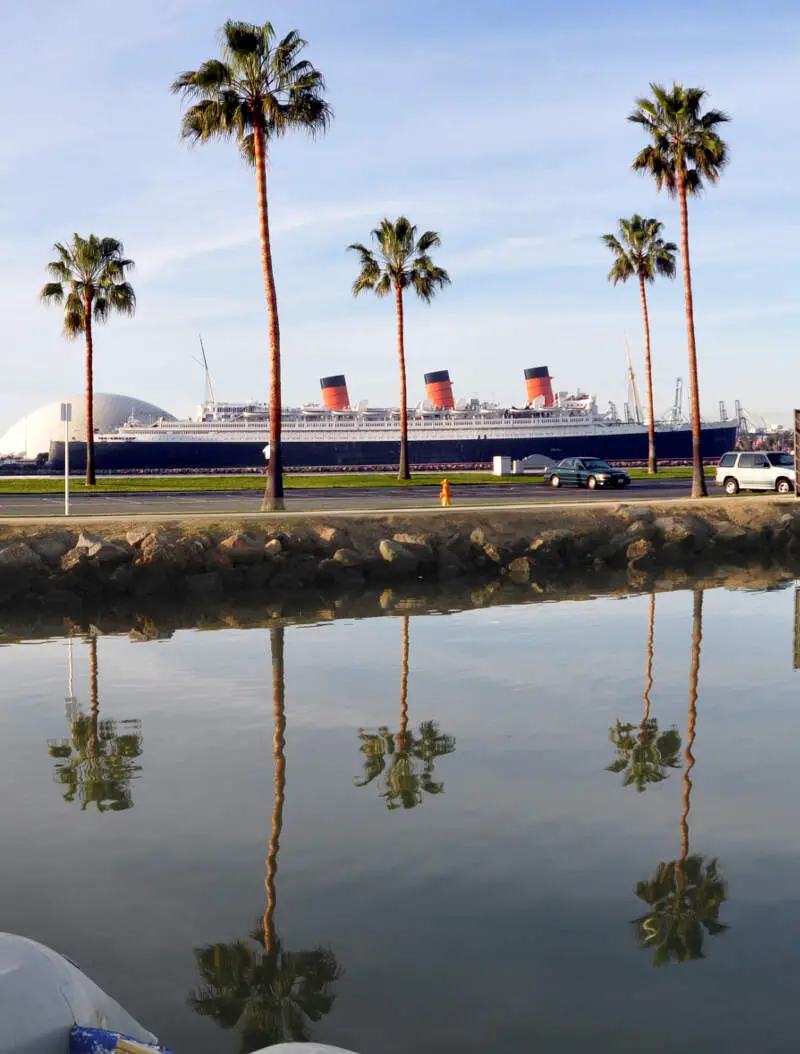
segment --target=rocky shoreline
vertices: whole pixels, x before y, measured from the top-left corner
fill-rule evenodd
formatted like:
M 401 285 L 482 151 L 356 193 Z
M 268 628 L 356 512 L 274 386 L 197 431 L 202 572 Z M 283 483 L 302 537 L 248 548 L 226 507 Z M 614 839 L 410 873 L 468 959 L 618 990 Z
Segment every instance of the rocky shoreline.
M 0 609 L 29 604 L 65 609 L 147 598 L 210 601 L 233 595 L 268 601 L 306 593 L 349 594 L 424 583 L 435 586 L 462 584 L 473 588 L 493 581 L 518 592 L 546 592 L 572 576 L 588 583 L 621 577 L 633 588 L 657 587 L 660 580 L 676 583 L 724 567 L 797 563 L 800 559 L 800 507 L 792 501 L 746 500 L 733 502 L 631 504 L 494 511 L 471 516 L 469 510 L 346 517 L 322 517 L 300 520 L 254 519 L 226 522 L 109 523 L 100 531 L 95 523 L 70 529 L 52 524 L 21 527 L 6 523 L 0 534 Z

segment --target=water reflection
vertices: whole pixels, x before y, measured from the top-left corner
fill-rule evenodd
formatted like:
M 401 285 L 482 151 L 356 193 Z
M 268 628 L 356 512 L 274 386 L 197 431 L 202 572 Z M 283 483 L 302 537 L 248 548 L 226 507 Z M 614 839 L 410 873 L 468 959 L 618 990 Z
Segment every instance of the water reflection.
M 223 1029 L 236 1029 L 240 1034 L 240 1050 L 245 1054 L 263 1047 L 284 1042 L 307 1042 L 312 1038 L 308 1022 L 318 1022 L 331 1011 L 335 997 L 331 986 L 343 973 L 332 950 L 322 947 L 294 952 L 285 950 L 275 927 L 277 897 L 276 884 L 286 787 L 286 719 L 285 706 L 284 627 L 269 629 L 272 667 L 274 731 L 273 737 L 274 795 L 270 837 L 266 862 L 266 910 L 245 940 L 211 944 L 194 950 L 200 983 L 189 996 L 189 1004 L 199 1015 L 211 1018 Z
M 438 758 L 454 752 L 456 744 L 454 737 L 442 733 L 434 721 L 421 722 L 417 733 L 408 729 L 409 620 L 409 615 L 403 615 L 402 621 L 401 679 L 400 684 L 400 723 L 398 732 L 394 734 L 384 725 L 374 733 L 359 731 L 360 750 L 364 758 L 364 777 L 356 780 L 356 786 L 366 786 L 377 780 L 380 796 L 391 811 L 400 808 L 410 809 L 422 804 L 425 794 L 437 795 L 443 792 L 444 784 L 434 779 L 435 762 Z
M 695 763 L 693 751 L 696 733 L 698 687 L 702 636 L 703 591 L 699 590 L 693 594 L 693 625 L 689 690 L 689 700 L 681 817 L 681 852 L 678 859 L 659 864 L 651 879 L 637 883 L 635 895 L 649 907 L 647 913 L 633 921 L 640 947 L 652 949 L 654 965 L 681 963 L 702 958 L 705 935 L 716 936 L 729 927 L 719 922 L 719 909 L 727 898 L 727 889 L 717 860 L 690 853 L 689 824 L 692 786 L 691 773 Z
M 142 770 L 136 761 L 142 754 L 141 722 L 134 720 L 100 720 L 98 678 L 97 637 L 91 634 L 88 641 L 89 662 L 90 714 L 81 711 L 73 691 L 73 667 L 72 640 L 68 640 L 68 691 L 66 703 L 70 739 L 48 740 L 48 752 L 56 761 L 54 778 L 65 790 L 63 797 L 68 802 L 78 801 L 83 812 L 93 803 L 99 811 L 124 811 L 133 807 L 131 783 Z
M 646 682 L 643 698 L 645 704 L 643 718 L 639 726 L 617 720 L 615 726 L 609 730 L 610 739 L 616 750 L 615 760 L 607 767 L 607 771 L 622 775 L 622 786 L 635 786 L 638 792 L 643 792 L 648 785 L 661 782 L 667 778 L 668 770 L 680 767 L 681 739 L 676 726 L 660 732 L 657 719 L 650 716 L 653 674 L 655 613 L 655 593 L 651 593 L 648 624 Z

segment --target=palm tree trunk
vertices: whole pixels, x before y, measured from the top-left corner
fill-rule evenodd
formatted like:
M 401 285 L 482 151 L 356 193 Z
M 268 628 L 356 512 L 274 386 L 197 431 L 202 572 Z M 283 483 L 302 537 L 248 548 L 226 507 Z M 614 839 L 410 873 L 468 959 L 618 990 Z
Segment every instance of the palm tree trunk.
M 275 935 L 274 916 L 276 904 L 275 881 L 278 869 L 278 855 L 282 826 L 286 778 L 285 737 L 286 722 L 285 711 L 284 638 L 284 627 L 276 627 L 269 630 L 272 665 L 274 728 L 273 744 L 274 774 L 274 799 L 271 823 L 271 832 L 266 863 L 267 867 L 265 883 L 267 903 L 264 918 L 265 953 L 271 954 L 275 945 Z
M 689 358 L 689 368 L 693 461 L 692 498 L 707 497 L 702 454 L 702 440 L 699 393 L 697 362 L 689 249 L 687 193 L 685 179 L 681 176 L 678 188 L 679 192 L 681 223 L 681 249 L 682 255 Z
M 702 620 L 703 590 L 696 590 L 693 595 L 693 625 L 692 640 L 686 749 L 684 754 L 685 764 L 683 782 L 681 826 L 681 855 L 676 865 L 681 891 L 683 887 L 684 866 L 689 854 L 689 826 L 688 821 L 691 804 L 690 799 L 692 787 L 691 774 L 695 761 L 692 751 L 696 732 L 697 704 L 702 636 Z
M 86 418 L 86 486 L 94 486 L 96 482 L 94 459 L 94 427 L 93 404 L 93 356 L 92 311 L 92 294 L 88 290 L 84 295 L 84 309 L 85 343 L 86 351 L 85 360 Z
M 408 686 L 409 664 L 409 616 L 404 614 L 402 628 L 400 697 L 401 715 L 400 728 L 397 738 L 397 748 L 401 753 L 406 751 L 408 736 Z
M 90 753 L 92 757 L 96 756 L 98 743 L 99 709 L 98 676 L 97 653 L 97 639 L 94 634 L 89 637 L 89 677 L 91 725 Z
M 263 129 L 257 128 L 254 136 L 262 264 L 268 314 L 270 349 L 270 425 L 269 433 L 270 459 L 262 511 L 280 510 L 284 508 L 283 473 L 281 443 L 281 412 L 282 408 L 280 331 L 277 298 L 272 259 L 266 178 L 267 156 Z
M 404 313 L 402 288 L 396 284 L 395 289 L 397 313 L 397 329 L 398 351 L 400 378 L 400 448 L 398 480 L 410 480 L 410 473 L 408 459 L 407 389 L 404 344 Z
M 645 348 L 646 377 L 648 400 L 648 474 L 653 475 L 657 474 L 657 468 L 655 438 L 655 420 L 652 375 L 650 331 L 644 274 L 640 272 L 639 277 L 644 329 Z
M 653 685 L 653 681 L 654 635 L 655 593 L 651 593 L 648 627 L 646 678 L 646 684 L 644 695 L 645 708 L 641 728 L 641 737 L 640 741 L 643 745 L 646 741 L 646 728 L 651 706 L 650 693 Z

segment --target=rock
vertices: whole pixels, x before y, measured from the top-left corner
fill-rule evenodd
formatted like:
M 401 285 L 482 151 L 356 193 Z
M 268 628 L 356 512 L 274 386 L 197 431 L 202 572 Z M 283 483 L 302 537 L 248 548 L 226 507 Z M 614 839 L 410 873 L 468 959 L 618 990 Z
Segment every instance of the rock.
M 381 558 L 394 569 L 402 572 L 413 573 L 418 569 L 420 561 L 407 547 L 391 539 L 382 539 L 378 547 Z
M 264 552 L 268 558 L 273 558 L 280 556 L 284 550 L 281 540 L 277 538 L 272 538 L 265 543 L 264 548 Z
M 513 583 L 517 584 L 526 584 L 531 580 L 533 566 L 532 561 L 525 556 L 516 558 L 509 563 L 507 569 L 508 576 Z
M 313 583 L 317 575 L 319 563 L 317 558 L 309 554 L 297 554 L 286 561 L 278 574 L 287 574 L 291 576 L 304 586 Z M 277 575 L 272 583 L 277 582 Z
M 716 546 L 732 551 L 741 551 L 748 548 L 751 544 L 755 544 L 756 540 L 744 529 L 732 523 L 723 521 L 715 525 L 712 537 Z
M 463 561 L 453 552 L 446 548 L 441 548 L 438 554 L 437 565 L 437 574 L 440 579 L 447 580 L 463 576 L 467 573 L 467 567 Z
M 148 526 L 144 525 L 128 530 L 126 534 L 126 540 L 128 544 L 134 547 L 138 547 L 152 532 L 152 528 Z
M 216 548 L 213 548 L 203 553 L 202 564 L 207 573 L 229 570 L 233 567 L 229 555 Z
M 99 565 L 117 565 L 131 561 L 134 554 L 134 549 L 126 544 L 108 541 L 100 537 L 82 531 L 76 544 L 75 548 L 84 551 L 88 559 Z
M 42 571 L 46 569 L 44 561 L 40 555 L 26 542 L 18 541 L 6 545 L 0 548 L 0 568 L 7 569 L 17 569 L 31 571 Z
M 486 540 L 485 532 L 480 528 L 475 528 L 470 535 L 470 543 L 481 548 L 486 544 Z
M 340 565 L 344 568 L 362 568 L 364 563 L 364 559 L 361 554 L 350 548 L 343 547 L 336 550 L 333 555 L 332 561 Z
M 109 577 L 109 582 L 116 588 L 122 591 L 126 591 L 130 586 L 133 580 L 135 572 L 129 563 L 122 563 L 116 567 Z
M 482 547 L 482 550 L 488 561 L 496 565 L 502 565 L 504 562 L 504 556 L 500 549 L 490 542 L 486 542 Z
M 626 536 L 629 542 L 644 538 L 652 539 L 659 533 L 655 525 L 655 521 L 638 518 L 631 521 L 628 525 L 625 532 Z
M 263 536 L 259 537 L 245 532 L 238 531 L 219 542 L 217 547 L 218 551 L 227 556 L 234 566 L 245 565 L 251 565 L 263 562 L 265 558 L 265 549 Z
M 629 524 L 635 520 L 641 520 L 648 523 L 655 519 L 655 514 L 652 509 L 639 505 L 634 505 L 618 504 L 613 511 L 615 515 L 625 524 Z
M 61 559 L 67 551 L 73 548 L 77 539 L 73 533 L 67 532 L 58 532 L 30 540 L 30 546 L 46 563 L 53 567 L 59 566 Z
M 538 537 L 533 540 L 529 548 L 529 553 L 535 554 L 537 560 L 554 566 L 563 566 L 568 563 L 573 546 L 573 533 L 564 529 L 544 530 Z
M 349 538 L 346 531 L 336 526 L 319 526 L 314 529 L 317 536 L 322 543 L 327 547 L 334 550 L 338 550 L 347 548 L 349 544 Z
M 79 595 L 69 590 L 59 588 L 50 590 L 42 595 L 40 599 L 42 605 L 55 607 L 72 607 L 77 606 L 81 603 Z
M 626 550 L 626 556 L 630 566 L 637 568 L 652 561 L 655 553 L 655 548 L 651 540 L 642 538 L 629 544 Z
M 86 549 L 75 547 L 64 554 L 61 560 L 60 567 L 63 572 L 68 573 L 80 568 L 89 568 L 89 559 L 87 555 Z

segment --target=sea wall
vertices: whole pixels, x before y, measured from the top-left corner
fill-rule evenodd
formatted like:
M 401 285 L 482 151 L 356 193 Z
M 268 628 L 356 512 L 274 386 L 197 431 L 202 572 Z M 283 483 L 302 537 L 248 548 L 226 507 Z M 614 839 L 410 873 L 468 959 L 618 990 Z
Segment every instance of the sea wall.
M 205 602 L 235 595 L 268 601 L 311 592 L 326 596 L 423 584 L 435 587 L 460 583 L 470 589 L 493 583 L 524 593 L 553 591 L 576 578 L 587 585 L 623 580 L 635 589 L 671 585 L 724 568 L 800 564 L 800 505 L 793 500 L 759 498 L 686 502 L 574 505 L 486 510 L 424 510 L 394 514 L 323 514 L 305 517 L 251 516 L 222 521 L 209 518 L 120 521 L 5 523 L 0 526 L 0 609 L 29 604 L 68 609 L 84 605 L 101 606 L 123 600 L 188 598 Z

